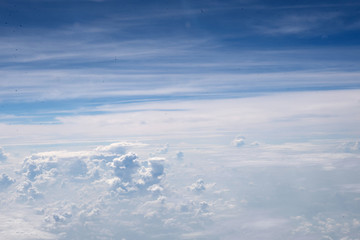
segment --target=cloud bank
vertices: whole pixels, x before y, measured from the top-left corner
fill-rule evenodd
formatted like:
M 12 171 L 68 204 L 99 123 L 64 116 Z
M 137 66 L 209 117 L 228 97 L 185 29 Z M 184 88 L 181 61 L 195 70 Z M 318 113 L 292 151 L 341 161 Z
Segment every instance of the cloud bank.
M 209 203 L 196 197 L 191 197 L 193 193 L 186 193 L 187 197 L 181 196 L 180 192 L 175 191 L 166 179 L 168 164 L 166 158 L 153 156 L 143 159 L 133 152 L 128 151 L 129 146 L 139 145 L 146 146 L 142 144 L 123 142 L 118 142 L 107 145 L 99 146 L 89 151 L 70 152 L 66 151 L 39 152 L 25 158 L 14 179 L 3 173 L 0 177 L 0 188 L 2 196 L 7 196 L 1 201 L 9 208 L 2 210 L 9 221 L 20 221 L 17 214 L 25 214 L 26 207 L 26 219 L 21 218 L 25 223 L 21 226 L 16 226 L 18 230 L 17 234 L 8 229 L 2 229 L 1 233 L 5 238 L 30 239 L 37 234 L 37 239 L 131 239 L 135 238 L 158 239 L 179 238 L 177 233 L 191 232 L 200 227 L 195 222 L 203 224 L 210 219 L 211 207 Z M 198 194 L 205 190 L 204 184 L 201 179 L 193 189 Z M 33 217 L 36 224 L 31 224 L 27 219 Z M 191 222 L 186 223 L 185 218 Z M 28 232 L 24 235 L 25 228 Z

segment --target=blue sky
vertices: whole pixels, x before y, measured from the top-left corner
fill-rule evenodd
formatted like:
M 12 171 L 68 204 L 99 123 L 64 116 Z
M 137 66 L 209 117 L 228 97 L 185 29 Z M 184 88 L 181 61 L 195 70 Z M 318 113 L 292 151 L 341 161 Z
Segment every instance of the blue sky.
M 273 1 L 240 0 L 168 1 L 48 0 L 18 1 L 0 1 L 0 239 L 202 239 L 268 239 L 331 239 L 354 240 L 359 238 L 360 226 L 360 164 L 360 70 L 360 3 L 353 1 Z
M 3 113 L 18 115 L 27 110 L 45 114 L 50 106 L 53 110 L 71 110 L 86 106 L 101 105 L 107 102 L 170 99 L 189 97 L 193 98 L 234 97 L 277 91 L 352 89 L 359 87 L 358 79 L 359 5 L 356 1 L 337 2 L 321 1 L 316 2 L 272 1 L 137 1 L 6 1 L 1 4 L 1 63 L 3 75 L 1 97 Z M 22 107 L 25 102 L 30 104 Z

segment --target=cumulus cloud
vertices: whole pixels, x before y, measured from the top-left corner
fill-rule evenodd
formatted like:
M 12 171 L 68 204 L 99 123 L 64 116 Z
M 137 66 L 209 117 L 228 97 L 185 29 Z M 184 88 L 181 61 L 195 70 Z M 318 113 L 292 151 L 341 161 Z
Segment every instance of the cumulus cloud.
M 213 188 L 216 184 L 214 183 L 205 183 L 203 179 L 198 179 L 196 182 L 189 186 L 188 185 L 188 190 L 189 190 L 195 193 L 201 193 L 209 189 Z
M 58 161 L 57 157 L 53 156 L 39 155 L 35 154 L 30 157 L 26 158 L 23 163 L 22 172 L 27 179 L 32 182 L 37 181 L 48 181 L 52 178 L 58 175 Z
M 197 194 L 209 189 L 209 185 L 200 179 L 189 187 L 190 191 L 184 191 L 186 185 L 178 188 L 166 179 L 169 166 L 165 157 L 155 157 L 145 158 L 150 154 L 143 153 L 128 152 L 123 143 L 117 143 L 106 146 L 97 147 L 92 150 L 74 152 L 64 151 L 42 152 L 33 154 L 25 158 L 16 176 L 16 181 L 5 174 L 1 175 L 0 182 L 1 193 L 8 198 L 6 202 L 15 209 L 29 208 L 33 210 L 25 214 L 36 221 L 36 228 L 32 232 L 43 231 L 58 239 L 145 239 L 163 232 L 163 236 L 157 239 L 171 239 L 182 234 L 205 228 L 213 213 L 214 205 L 213 201 Z M 18 210 L 20 216 L 24 210 Z M 138 226 L 143 226 L 140 230 Z
M 168 153 L 169 148 L 169 144 L 165 144 L 164 146 L 156 150 L 158 151 L 155 151 L 159 154 L 164 154 Z
M 71 182 L 81 181 L 92 182 L 102 182 L 110 185 L 110 190 L 120 193 L 124 193 L 145 190 L 154 184 L 158 184 L 164 176 L 164 158 L 151 158 L 147 160 L 140 160 L 137 154 L 131 152 L 125 153 L 124 145 L 131 146 L 131 144 L 116 143 L 95 148 L 94 151 L 84 152 L 47 152 L 35 154 L 29 157 L 25 158 L 21 172 L 25 179 L 36 186 L 51 185 L 62 185 Z
M 322 214 L 318 214 L 311 219 L 309 219 L 303 216 L 297 216 L 292 219 L 297 223 L 295 228 L 292 231 L 292 235 L 313 236 L 321 235 L 323 239 L 357 239 L 360 228 L 359 220 L 356 218 L 350 218 L 347 216 L 327 216 Z
M 343 237 L 353 237 L 360 225 L 358 216 L 354 214 L 346 219 L 346 224 L 341 228 L 336 226 L 340 221 L 333 216 L 320 217 L 318 221 L 311 217 L 294 221 L 294 229 L 289 225 L 293 223 L 288 217 L 289 213 L 283 209 L 294 206 L 292 215 L 301 214 L 311 204 L 305 200 L 319 198 L 317 204 L 325 198 L 329 200 L 328 205 L 343 201 L 350 207 L 356 209 L 358 186 L 349 186 L 348 180 L 336 169 L 344 184 L 332 185 L 331 193 L 327 194 L 322 181 L 328 175 L 323 175 L 320 184 L 317 177 L 323 170 L 311 174 L 298 168 L 288 171 L 269 165 L 266 169 L 241 164 L 237 150 L 230 145 L 221 147 L 222 153 L 211 149 L 206 153 L 186 147 L 188 159 L 206 156 L 198 161 L 179 162 L 167 160 L 168 155 L 173 159 L 177 151 L 169 151 L 167 155 L 152 156 L 148 153 L 156 152 L 156 147 L 126 147 L 120 151 L 114 150 L 113 146 L 123 146 L 123 144 L 110 144 L 85 151 L 59 151 L 35 153 L 25 158 L 17 171 L 10 171 L 4 163 L 1 170 L 4 174 L 0 177 L 0 203 L 13 209 L 19 218 L 27 217 L 36 223 L 32 232 L 43 231 L 56 239 L 180 239 L 200 231 L 206 239 L 222 239 L 224 233 L 229 233 L 225 238 L 236 239 L 243 230 L 246 239 L 260 239 L 265 232 L 271 237 L 278 235 L 268 231 L 278 231 L 281 235 L 293 233 L 294 239 L 304 238 L 301 234 L 310 234 L 315 240 L 323 230 L 328 232 L 323 234 L 337 240 Z M 263 147 L 255 149 L 249 143 L 242 152 L 243 158 L 253 158 L 246 152 L 254 150 L 254 155 L 262 154 Z M 273 159 L 282 155 L 276 153 L 267 157 Z M 232 164 L 231 170 L 227 170 L 222 164 Z M 351 233 L 341 233 L 348 225 Z M 275 210 L 270 213 L 263 213 L 264 209 Z M 289 184 L 290 175 L 297 177 Z M 283 224 L 272 220 L 285 219 Z M 269 147 L 266 153 L 276 151 Z M 340 153 L 346 157 L 356 155 Z M 350 169 L 356 174 L 359 170 L 354 168 Z M 247 217 L 257 212 L 253 219 Z M 237 157 L 231 158 L 231 150 Z M 286 200 L 287 206 L 281 207 Z M 327 217 L 335 220 L 328 222 Z M 233 226 L 242 226 L 241 230 Z M 318 155 L 312 154 L 312 159 Z M 25 237 L 17 239 L 32 239 Z M 305 154 L 301 152 L 303 160 Z M 271 180 L 275 178 L 276 184 Z M 299 154 L 292 157 L 298 158 Z
M 239 136 L 238 136 L 232 141 L 232 145 L 236 147 L 240 147 L 244 145 L 245 145 L 245 137 Z
M 190 186 L 189 185 L 189 190 L 194 191 L 192 192 L 200 193 L 206 190 L 205 184 L 203 180 L 202 179 L 198 179 L 197 181 Z
M 118 154 L 123 154 L 125 153 L 127 148 L 133 146 L 137 144 L 126 142 L 116 142 L 118 143 L 113 143 L 109 145 L 104 146 L 100 146 L 95 149 L 96 151 L 103 152 L 108 152 Z
M 132 180 L 132 176 L 136 171 L 139 167 L 139 164 L 137 160 L 137 155 L 133 153 L 129 153 L 127 154 L 121 156 L 121 157 L 113 159 L 113 161 L 109 164 L 114 170 L 114 175 L 121 179 L 124 182 L 131 182 Z
M 3 173 L 0 177 L 0 191 L 7 188 L 14 183 L 15 183 L 15 180 L 11 178 L 7 175 Z
M 43 194 L 41 192 L 40 193 L 36 187 L 34 187 L 32 183 L 28 181 L 24 181 L 17 186 L 17 195 L 16 197 L 17 201 L 22 202 L 32 202 L 39 199 L 43 198 Z

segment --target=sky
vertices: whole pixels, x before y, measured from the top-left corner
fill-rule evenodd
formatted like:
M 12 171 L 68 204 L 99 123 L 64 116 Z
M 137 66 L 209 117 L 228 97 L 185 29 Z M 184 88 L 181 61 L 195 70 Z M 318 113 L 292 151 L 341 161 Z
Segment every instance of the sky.
M 184 0 L 171 1 L 117 0 L 3 0 L 0 6 L 0 239 L 44 239 L 175 239 L 264 240 L 287 239 L 360 240 L 360 222 L 360 90 L 360 3 L 356 1 L 338 1 Z

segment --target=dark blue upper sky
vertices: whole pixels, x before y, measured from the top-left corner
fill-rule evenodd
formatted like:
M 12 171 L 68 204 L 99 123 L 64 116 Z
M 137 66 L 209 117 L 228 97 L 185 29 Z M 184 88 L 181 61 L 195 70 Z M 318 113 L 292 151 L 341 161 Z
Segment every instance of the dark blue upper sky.
M 357 44 L 359 37 L 359 18 L 360 4 L 356 1 L 208 1 L 76 1 L 18 1 L 4 1 L 0 2 L 1 26 L 2 36 L 19 36 L 31 32 L 53 31 L 75 25 L 98 28 L 113 29 L 105 35 L 94 40 L 98 40 L 155 39 L 173 36 L 190 37 L 199 37 L 210 36 L 222 41 L 225 47 L 282 47 L 330 45 L 342 45 Z
M 250 94 L 283 91 L 321 90 L 359 88 L 360 3 L 353 1 L 184 1 L 60 1 L 53 0 L 22 1 L 0 2 L 0 69 L 2 77 L 0 81 L 0 98 L 2 113 L 8 115 L 48 114 L 49 109 L 55 111 L 89 112 L 92 106 L 131 101 L 165 100 L 183 98 L 243 97 Z

